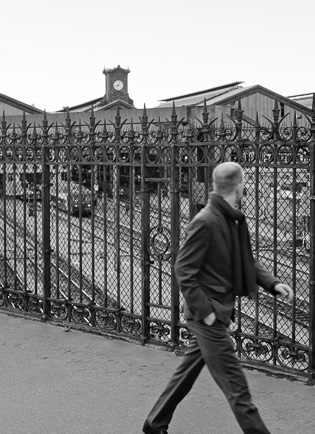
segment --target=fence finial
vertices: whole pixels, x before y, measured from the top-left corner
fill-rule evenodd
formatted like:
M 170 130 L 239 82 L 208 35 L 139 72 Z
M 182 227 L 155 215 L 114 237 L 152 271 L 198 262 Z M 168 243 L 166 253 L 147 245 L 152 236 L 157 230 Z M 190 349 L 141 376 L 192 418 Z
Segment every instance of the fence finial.
M 66 120 L 70 121 L 70 114 L 69 107 L 67 107 L 66 118 Z
M 146 104 L 144 104 L 144 106 L 142 118 L 142 122 L 147 122 L 148 120 L 148 118 L 146 108 Z

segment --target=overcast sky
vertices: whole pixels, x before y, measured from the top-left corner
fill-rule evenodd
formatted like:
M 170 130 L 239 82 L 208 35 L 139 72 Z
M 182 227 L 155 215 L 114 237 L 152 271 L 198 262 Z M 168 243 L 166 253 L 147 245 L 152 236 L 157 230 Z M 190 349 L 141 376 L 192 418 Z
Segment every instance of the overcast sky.
M 159 100 L 202 90 L 237 81 L 244 81 L 244 86 L 259 84 L 285 96 L 315 92 L 315 0 L 87 0 L 17 0 L 1 3 L 0 50 L 0 93 L 48 111 L 52 111 L 86 102 L 103 96 L 105 92 L 105 77 L 102 73 L 104 67 L 113 68 L 119 65 L 124 68 L 129 68 L 129 94 L 137 108 L 157 106 Z

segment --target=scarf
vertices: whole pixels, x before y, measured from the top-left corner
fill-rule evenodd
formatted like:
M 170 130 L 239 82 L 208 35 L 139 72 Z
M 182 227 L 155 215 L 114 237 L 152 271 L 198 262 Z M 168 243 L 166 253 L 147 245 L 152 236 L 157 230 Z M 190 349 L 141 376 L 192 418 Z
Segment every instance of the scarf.
M 234 292 L 235 296 L 247 296 L 251 298 L 255 296 L 256 292 L 256 276 L 254 264 L 254 260 L 251 247 L 249 234 L 245 216 L 240 210 L 234 209 L 220 196 L 212 192 L 210 196 L 211 202 L 211 206 L 223 214 L 227 222 L 230 232 L 232 243 L 232 261 L 234 281 Z

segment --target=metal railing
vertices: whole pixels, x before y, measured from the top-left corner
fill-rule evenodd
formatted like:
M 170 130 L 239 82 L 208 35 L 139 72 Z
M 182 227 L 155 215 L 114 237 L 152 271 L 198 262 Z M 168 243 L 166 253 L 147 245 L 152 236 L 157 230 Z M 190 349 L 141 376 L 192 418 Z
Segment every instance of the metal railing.
M 239 102 L 236 118 L 211 119 L 205 104 L 202 119 L 195 124 L 177 119 L 175 106 L 170 121 L 149 121 L 145 108 L 138 124 L 131 119 L 122 122 L 118 109 L 115 122 L 96 121 L 92 109 L 89 123 L 72 122 L 68 112 L 64 124 L 50 123 L 45 114 L 41 125 L 30 125 L 24 115 L 19 125 L 7 123 L 4 114 L 1 122 L 0 159 L 1 200 L 0 205 L 0 307 L 51 320 L 77 324 L 90 330 L 165 346 L 171 350 L 180 350 L 186 346 L 190 336 L 182 314 L 182 300 L 173 273 L 173 265 L 189 221 L 207 201 L 211 190 L 211 172 L 217 164 L 224 161 L 238 161 L 244 169 L 246 193 L 241 205 L 247 216 L 254 252 L 261 262 L 283 281 L 291 285 L 295 293 L 293 304 L 276 299 L 259 288 L 257 301 L 236 300 L 236 320 L 230 328 L 239 357 L 247 361 L 305 375 L 311 383 L 314 379 L 314 284 L 314 221 L 315 179 L 314 172 L 315 114 L 301 126 L 295 120 L 290 127 L 284 125 L 284 118 L 280 119 L 276 100 L 272 118 L 264 124 L 247 125 Z

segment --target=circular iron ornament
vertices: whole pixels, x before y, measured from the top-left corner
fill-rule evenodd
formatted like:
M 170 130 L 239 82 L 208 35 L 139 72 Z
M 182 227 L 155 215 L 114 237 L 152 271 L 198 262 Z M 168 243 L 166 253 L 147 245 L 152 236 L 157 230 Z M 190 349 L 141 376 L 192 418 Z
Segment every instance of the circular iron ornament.
M 68 162 L 67 161 L 67 149 L 63 147 L 58 149 L 57 150 L 57 162 L 62 163 Z
M 143 134 L 140 133 L 142 132 L 136 131 L 134 133 L 134 141 L 138 144 L 142 143 L 143 142 L 143 138 L 144 138 Z
M 150 327 L 149 325 L 150 333 L 150 337 L 153 339 L 160 341 L 166 342 L 170 342 L 170 340 L 171 330 L 169 325 L 161 322 L 150 322 Z
M 148 140 L 150 144 L 155 144 L 162 140 L 165 136 L 165 132 L 158 129 L 156 130 L 151 130 L 149 135 Z
M 226 145 L 224 148 L 224 161 L 237 161 L 238 157 L 238 150 L 237 146 L 233 145 Z
M 56 161 L 56 150 L 52 148 L 49 148 L 48 153 L 48 159 L 51 163 L 52 162 Z
M 176 148 L 176 163 L 183 165 L 184 164 L 189 164 L 190 160 L 190 153 L 188 148 L 184 146 L 183 146 Z
M 215 145 L 210 145 L 207 150 L 207 162 L 210 163 L 219 163 L 221 160 L 221 146 Z
M 78 324 L 89 324 L 90 322 L 91 317 L 91 313 L 89 309 L 85 307 L 79 306 L 71 306 L 70 312 L 70 316 L 73 321 Z
M 246 358 L 251 359 L 258 361 L 270 361 L 273 355 L 272 346 L 270 343 L 252 338 L 243 338 L 241 341 L 241 349 L 242 353 Z
M 132 135 L 132 133 L 128 130 L 126 130 L 121 133 L 121 137 L 120 138 L 122 142 L 126 144 L 130 143 Z
M 309 165 L 310 163 L 310 147 L 307 145 L 300 145 L 296 150 L 296 159 L 297 163 L 302 164 Z
M 280 129 L 280 136 L 283 140 L 288 141 L 292 140 L 293 138 L 293 131 L 291 127 L 286 126 L 282 129 Z
M 15 148 L 14 152 L 15 156 L 15 160 L 17 161 L 18 160 L 23 160 L 24 153 L 23 152 L 23 148 L 19 147 Z
M 59 319 L 64 320 L 67 318 L 68 314 L 66 303 L 63 301 L 52 301 L 51 304 L 50 310 L 52 316 Z
M 137 146 L 135 147 L 133 147 L 132 152 L 133 161 L 136 162 L 140 162 L 141 160 L 141 148 Z
M 121 318 L 121 328 L 123 332 L 130 334 L 134 336 L 141 336 L 142 323 L 140 319 L 125 315 L 124 314 Z
M 150 254 L 153 258 L 155 258 L 160 261 L 165 261 L 169 259 L 171 255 L 170 246 L 171 248 L 171 234 L 170 230 L 164 227 L 159 225 L 152 228 L 149 232 L 149 237 L 148 246 Z
M 203 146 L 196 146 L 192 148 L 191 157 L 191 161 L 194 163 L 204 163 L 205 161 L 205 147 Z
M 159 160 L 159 151 L 157 147 L 149 147 L 148 149 L 147 147 L 146 157 L 146 161 L 149 163 L 157 163 Z
M 123 146 L 119 148 L 118 156 L 119 160 L 119 161 L 125 163 L 130 162 L 130 148 L 126 146 Z
M 98 162 L 102 162 L 103 160 L 103 149 L 100 147 L 96 147 L 94 150 L 94 160 Z
M 117 316 L 116 314 L 112 312 L 108 312 L 105 310 L 97 310 L 95 314 L 95 322 L 98 329 L 103 330 L 108 330 L 112 331 L 117 329 Z
M 70 147 L 69 150 L 69 157 L 71 162 L 77 162 L 79 159 L 79 148 L 77 147 Z
M 262 145 L 259 150 L 259 160 L 264 163 L 272 163 L 274 159 L 274 150 L 273 146 L 266 144 L 268 145 Z
M 116 148 L 113 146 L 108 146 L 110 147 L 106 147 L 105 152 L 105 161 L 112 162 L 116 161 L 117 157 L 116 152 Z
M 241 148 L 241 158 L 243 162 L 248 162 L 252 163 L 256 161 L 256 150 L 255 146 L 251 145 L 243 145 Z
M 28 147 L 27 147 L 25 152 L 26 160 L 30 161 L 34 161 L 34 148 Z
M 171 160 L 171 148 L 169 147 L 163 147 L 162 150 L 161 154 L 162 164 L 170 164 Z
M 297 129 L 297 136 L 300 141 L 306 142 L 310 140 L 312 136 L 312 132 L 310 128 L 307 128 L 302 126 Z
M 5 148 L 5 160 L 10 161 L 14 160 L 13 159 L 13 148 L 9 147 Z
M 91 161 L 91 157 L 92 153 L 91 152 L 91 148 L 86 146 L 85 145 L 82 149 L 81 147 L 81 152 L 82 160 L 86 161 L 88 161 L 86 162 Z
M 293 151 L 291 146 L 287 145 L 282 145 L 278 147 L 277 152 L 277 158 L 280 163 L 284 164 L 288 164 L 292 163 L 293 157 Z
M 280 345 L 277 349 L 276 357 L 278 361 L 281 366 L 286 367 L 292 368 L 300 371 L 306 371 L 309 366 L 309 356 L 307 350 L 295 348 L 288 346 Z
M 40 161 L 41 163 L 42 159 L 42 149 L 40 148 L 36 148 L 35 151 L 35 157 L 36 161 Z

